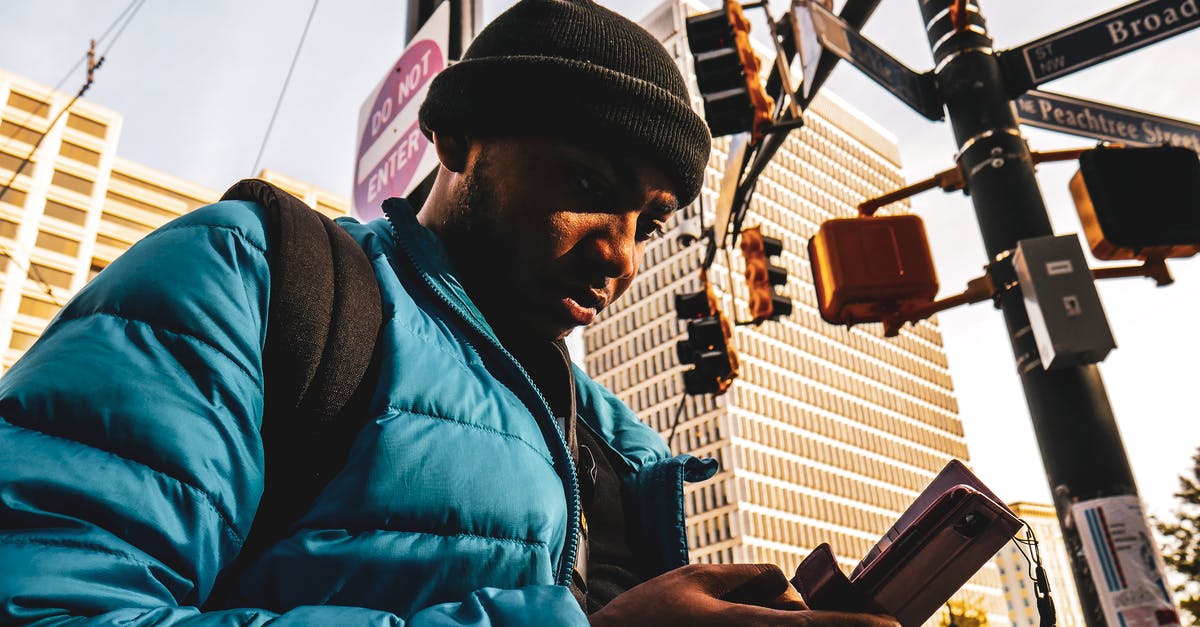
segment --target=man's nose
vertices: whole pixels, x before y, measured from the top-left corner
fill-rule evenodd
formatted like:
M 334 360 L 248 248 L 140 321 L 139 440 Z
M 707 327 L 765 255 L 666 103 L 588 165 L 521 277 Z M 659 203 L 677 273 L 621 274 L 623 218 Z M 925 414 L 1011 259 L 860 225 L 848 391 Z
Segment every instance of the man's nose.
M 596 270 L 606 278 L 629 278 L 635 274 L 638 266 L 636 237 L 637 233 L 638 215 L 634 212 L 603 215 L 603 219 L 592 234 L 591 255 L 597 266 Z

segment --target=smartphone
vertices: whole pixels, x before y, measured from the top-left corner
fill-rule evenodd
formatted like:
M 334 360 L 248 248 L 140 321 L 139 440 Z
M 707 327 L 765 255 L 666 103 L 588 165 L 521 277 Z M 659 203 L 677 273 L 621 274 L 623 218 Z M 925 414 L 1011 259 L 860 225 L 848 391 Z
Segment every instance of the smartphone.
M 1020 529 L 1021 523 L 1007 507 L 973 485 L 958 484 L 941 491 L 926 508 L 908 512 L 853 572 L 850 578 L 853 587 L 899 621 L 905 627 L 917 627 L 926 621 Z

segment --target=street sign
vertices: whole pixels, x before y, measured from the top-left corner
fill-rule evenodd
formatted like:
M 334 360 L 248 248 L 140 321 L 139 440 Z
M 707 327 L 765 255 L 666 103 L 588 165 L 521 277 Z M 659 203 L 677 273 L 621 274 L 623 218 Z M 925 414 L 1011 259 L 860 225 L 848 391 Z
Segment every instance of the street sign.
M 436 153 L 419 128 L 417 112 L 426 95 L 432 78 L 447 66 L 450 23 L 449 3 L 443 3 L 424 24 L 400 57 L 366 100 L 360 112 L 353 206 L 355 215 L 364 221 L 383 216 L 380 205 L 386 198 L 407 196 L 438 164 Z
M 815 29 L 822 46 L 855 66 L 929 120 L 943 120 L 943 109 L 937 96 L 932 75 L 917 73 L 889 55 L 855 30 L 818 2 L 809 2 L 809 8 Z
M 1019 93 L 1053 79 L 1088 67 L 1191 29 L 1200 26 L 1200 7 L 1197 0 L 1140 0 L 1000 54 L 1000 60 L 1008 77 L 1012 93 Z
M 1200 153 L 1200 124 L 1192 123 L 1101 103 L 1036 90 L 1032 90 L 1016 99 L 1016 105 L 1021 123 L 1040 128 L 1134 146 L 1154 146 L 1166 144 L 1184 147 Z
M 792 20 L 793 30 L 793 35 L 798 53 L 803 83 L 803 97 L 808 98 L 815 79 L 822 50 L 821 44 L 816 31 L 813 18 L 809 9 L 809 4 L 821 0 L 796 0 L 793 6 L 794 19 Z M 832 4 L 831 0 L 820 1 L 826 8 L 830 8 Z

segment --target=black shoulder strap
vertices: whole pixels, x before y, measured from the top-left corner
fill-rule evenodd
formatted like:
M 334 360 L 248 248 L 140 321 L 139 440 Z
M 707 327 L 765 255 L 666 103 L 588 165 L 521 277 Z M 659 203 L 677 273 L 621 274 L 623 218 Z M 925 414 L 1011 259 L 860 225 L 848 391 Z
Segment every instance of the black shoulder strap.
M 237 559 L 222 572 L 206 607 L 230 606 L 238 601 L 234 580 L 265 549 L 282 538 L 346 461 L 351 445 L 363 423 L 374 377 L 372 358 L 382 320 L 381 298 L 378 283 L 366 254 L 352 237 L 336 224 L 295 197 L 264 181 L 246 178 L 230 188 L 221 199 L 254 201 L 266 210 L 271 285 L 263 362 L 265 398 L 261 429 L 265 459 L 265 488 L 252 527 Z

